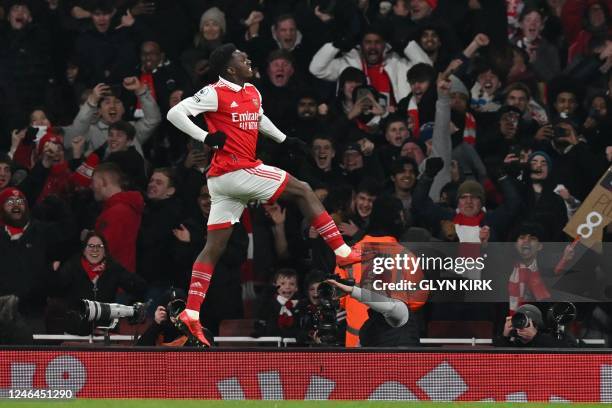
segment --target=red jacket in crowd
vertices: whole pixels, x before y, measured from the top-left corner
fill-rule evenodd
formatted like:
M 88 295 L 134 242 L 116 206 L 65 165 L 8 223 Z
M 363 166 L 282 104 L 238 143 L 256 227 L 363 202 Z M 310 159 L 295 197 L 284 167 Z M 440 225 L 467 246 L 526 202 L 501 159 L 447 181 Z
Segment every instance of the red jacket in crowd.
M 140 193 L 133 191 L 127 191 L 115 194 L 104 203 L 103 209 L 96 222 L 95 229 L 104 236 L 109 246 L 108 253 L 119 263 L 130 272 L 135 272 L 136 266 L 136 242 L 141 222 L 142 215 L 144 207 L 144 200 Z

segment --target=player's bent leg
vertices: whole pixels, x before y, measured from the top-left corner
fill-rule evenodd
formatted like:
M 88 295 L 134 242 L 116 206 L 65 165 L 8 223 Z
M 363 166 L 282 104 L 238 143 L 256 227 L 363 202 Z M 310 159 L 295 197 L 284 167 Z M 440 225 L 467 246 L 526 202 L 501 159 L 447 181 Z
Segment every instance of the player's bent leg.
M 350 248 L 344 241 L 336 225 L 316 195 L 307 183 L 301 181 L 288 174 L 289 180 L 281 197 L 296 203 L 306 219 L 315 229 L 337 256 L 337 263 L 342 266 L 360 262 L 361 258 L 359 252 Z
M 229 226 L 221 229 L 213 229 L 208 231 L 206 246 L 198 256 L 193 267 L 186 308 L 179 316 L 179 323 L 181 330 L 194 337 L 203 345 L 210 347 L 211 344 L 204 334 L 199 318 L 199 312 L 209 287 L 211 281 L 215 266 L 222 255 L 232 234 L 233 226 Z

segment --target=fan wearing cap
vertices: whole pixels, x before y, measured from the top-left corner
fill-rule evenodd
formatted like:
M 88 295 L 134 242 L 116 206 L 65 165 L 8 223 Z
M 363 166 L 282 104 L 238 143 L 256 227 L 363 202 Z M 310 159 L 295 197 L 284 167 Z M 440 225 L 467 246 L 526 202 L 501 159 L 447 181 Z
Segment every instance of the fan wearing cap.
M 411 41 L 404 50 L 404 55 L 400 56 L 391 50 L 391 46 L 385 42 L 385 34 L 382 27 L 370 26 L 365 31 L 359 45 L 354 47 L 354 42 L 349 40 L 345 37 L 338 39 L 331 43 L 325 43 L 314 56 L 310 64 L 309 70 L 317 78 L 329 81 L 336 81 L 345 68 L 354 67 L 364 72 L 370 85 L 374 87 L 378 92 L 389 97 L 390 104 L 395 104 L 409 94 L 411 90 L 409 85 L 406 81 L 407 72 L 415 64 L 421 62 L 432 65 L 429 57 L 415 41 Z
M 511 273 L 508 280 L 509 310 L 511 315 L 518 311 L 520 305 L 531 299 L 542 301 L 550 298 L 550 294 L 545 283 L 543 282 L 538 261 L 538 255 L 542 250 L 547 237 L 546 231 L 541 224 L 532 222 L 531 223 L 523 222 L 519 227 L 516 233 L 515 247 L 517 252 L 516 259 Z
M 459 187 L 457 194 L 457 205 L 455 210 L 434 203 L 428 195 L 434 178 L 444 165 L 441 158 L 429 158 L 425 163 L 425 169 L 412 195 L 413 200 L 412 207 L 416 217 L 420 217 L 435 231 L 439 231 L 442 221 L 452 221 L 458 238 L 459 242 L 478 243 L 488 240 L 495 241 L 504 238 L 520 208 L 521 203 L 518 191 L 512 179 L 504 174 L 499 178 L 498 183 L 504 197 L 504 203 L 494 210 L 486 211 L 485 206 L 485 191 L 481 184 L 473 180 L 464 181 Z
M 531 304 L 525 304 L 517 309 L 516 313 L 523 315 L 519 318 L 515 318 L 514 321 L 518 325 L 527 327 L 514 327 L 512 316 L 507 316 L 504 325 L 502 334 L 493 339 L 493 345 L 499 347 L 544 347 L 559 348 L 576 347 L 579 345 L 574 337 L 567 333 L 563 333 L 560 339 L 547 331 L 541 310 L 536 306 Z

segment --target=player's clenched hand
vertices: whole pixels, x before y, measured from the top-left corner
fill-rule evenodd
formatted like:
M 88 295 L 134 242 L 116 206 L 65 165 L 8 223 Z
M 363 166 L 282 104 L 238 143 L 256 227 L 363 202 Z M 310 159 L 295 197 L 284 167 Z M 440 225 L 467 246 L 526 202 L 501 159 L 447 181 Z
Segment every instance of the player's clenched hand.
M 224 132 L 220 131 L 215 131 L 217 132 L 210 133 L 207 135 L 204 141 L 205 144 L 212 148 L 222 149 L 225 143 L 227 136 Z

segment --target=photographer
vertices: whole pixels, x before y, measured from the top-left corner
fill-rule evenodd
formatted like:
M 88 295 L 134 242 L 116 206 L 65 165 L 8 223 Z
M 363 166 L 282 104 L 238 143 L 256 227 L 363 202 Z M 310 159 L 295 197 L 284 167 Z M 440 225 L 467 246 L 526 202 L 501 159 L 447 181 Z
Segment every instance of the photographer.
M 564 333 L 557 337 L 546 331 L 541 311 L 536 306 L 529 304 L 524 304 L 517 309 L 516 313 L 512 316 L 507 316 L 502 335 L 493 339 L 493 345 L 499 347 L 555 347 L 559 348 L 572 347 L 577 347 L 577 342 L 571 335 Z
M 418 346 L 420 341 L 418 330 L 414 320 L 410 320 L 410 313 L 408 305 L 403 301 L 383 296 L 369 290 L 355 286 L 351 286 L 338 282 L 332 278 L 325 281 L 347 294 L 353 299 L 369 307 L 368 312 L 368 318 L 361 327 L 359 334 L 359 347 L 395 347 Z
M 325 345 L 340 345 L 344 344 L 344 338 L 346 330 L 346 312 L 340 308 L 338 296 L 337 292 L 329 282 L 325 284 L 326 276 L 323 272 L 314 270 L 306 277 L 305 284 L 307 291 L 307 297 L 299 301 L 296 307 L 297 314 L 299 317 L 299 325 L 300 331 L 297 337 L 298 344 Z
M 172 288 L 171 290 L 162 295 L 154 315 L 154 321 L 141 336 L 136 344 L 138 346 L 169 346 L 173 347 L 192 346 L 188 341 L 188 337 L 184 335 L 175 327 L 176 318 L 180 312 L 184 310 L 186 297 L 184 291 Z M 211 334 L 208 330 L 204 329 L 204 333 L 212 344 L 213 339 Z

